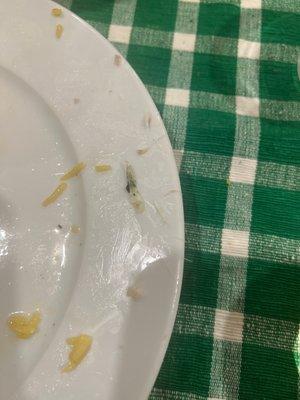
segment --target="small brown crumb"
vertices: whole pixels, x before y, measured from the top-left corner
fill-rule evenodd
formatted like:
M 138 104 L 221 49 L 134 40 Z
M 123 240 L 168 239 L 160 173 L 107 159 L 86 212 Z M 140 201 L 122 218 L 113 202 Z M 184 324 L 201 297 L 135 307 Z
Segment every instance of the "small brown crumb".
M 58 224 L 57 228 L 58 226 L 58 229 L 62 230 L 61 229 L 63 228 L 61 224 Z
M 127 296 L 136 301 L 141 299 L 143 297 L 143 293 L 141 289 L 135 286 L 132 286 L 127 289 Z
M 67 183 L 63 182 L 62 182 L 42 203 L 43 206 L 45 207 L 51 204 L 56 201 L 58 197 L 62 195 L 63 193 L 67 188 Z
M 74 104 L 79 104 L 80 100 L 79 98 L 74 98 L 73 102 L 74 100 Z
M 149 147 L 146 148 L 138 149 L 137 152 L 139 155 L 143 155 L 147 153 L 149 151 Z
M 76 225 L 72 225 L 71 228 L 71 233 L 75 234 L 79 234 L 80 232 L 80 227 Z
M 63 33 L 64 29 L 62 25 L 60 24 L 59 23 L 56 27 L 56 38 L 59 39 L 60 39 Z
M 100 173 L 105 172 L 107 172 L 111 170 L 113 168 L 110 165 L 106 164 L 100 164 L 95 166 L 95 171 Z
M 62 15 L 62 9 L 58 8 L 53 8 L 51 14 L 53 15 L 51 16 L 57 17 L 61 17 Z
M 116 54 L 114 58 L 114 65 L 119 66 L 121 65 L 122 61 L 122 57 L 118 54 Z

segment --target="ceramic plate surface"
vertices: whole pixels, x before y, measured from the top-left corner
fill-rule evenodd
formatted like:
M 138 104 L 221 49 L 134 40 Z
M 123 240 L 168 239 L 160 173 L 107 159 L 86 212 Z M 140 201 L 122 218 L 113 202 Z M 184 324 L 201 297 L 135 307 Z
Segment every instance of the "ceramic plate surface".
M 115 57 L 118 53 L 108 42 L 84 22 L 64 9 L 62 17 L 54 18 L 50 13 L 55 4 L 46 0 L 11 0 L 0 2 L 0 88 L 0 374 L 0 398 L 7 400 L 146 400 L 159 370 L 171 333 L 177 308 L 182 276 L 184 239 L 182 203 L 177 171 L 169 141 L 159 114 L 146 90 L 126 61 Z M 18 311 L 31 312 L 39 308 L 43 319 L 38 332 L 28 340 L 17 339 L 7 326 L 8 315 Z M 60 372 L 68 359 L 69 349 L 66 338 L 86 333 L 94 338 L 91 350 L 81 364 L 71 373 Z M 67 181 L 67 190 L 52 204 L 44 208 L 41 203 L 58 185 L 63 174 L 79 162 L 84 162 L 86 167 L 79 176 Z M 130 202 L 125 171 L 128 162 L 136 173 L 138 189 L 145 203 L 145 212 L 138 214 Z M 97 164 L 109 164 L 112 170 L 97 173 L 94 168 Z M 138 290 L 139 300 L 127 296 L 128 287 Z M 55 32 L 58 22 L 65 28 L 61 37 L 56 39 Z

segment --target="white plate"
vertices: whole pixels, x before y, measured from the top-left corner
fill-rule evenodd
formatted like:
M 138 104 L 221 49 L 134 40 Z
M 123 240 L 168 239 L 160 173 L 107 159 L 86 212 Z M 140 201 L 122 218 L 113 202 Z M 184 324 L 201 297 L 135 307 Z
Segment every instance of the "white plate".
M 184 235 L 181 193 L 173 155 L 163 124 L 149 95 L 129 65 L 123 60 L 119 67 L 113 63 L 117 52 L 109 43 L 88 25 L 66 10 L 60 19 L 51 16 L 52 3 L 44 0 L 8 0 L 0 2 L 0 85 L 1 89 L 0 106 L 0 336 L 0 398 L 7 400 L 95 400 L 145 400 L 150 392 L 164 355 L 175 318 L 182 276 Z M 20 310 L 30 312 L 39 307 L 43 319 L 38 333 L 28 341 L 19 340 L 8 330 L 6 322 L 9 314 Z M 81 333 L 91 334 L 94 340 L 91 352 L 73 373 L 61 374 L 61 367 L 66 363 L 69 351 L 65 339 Z M 68 190 L 56 203 L 44 209 L 40 203 L 58 184 L 60 176 L 79 161 L 87 162 L 87 167 L 80 177 L 69 182 Z M 130 203 L 126 192 L 125 161 L 129 161 L 136 171 L 139 188 L 146 202 L 146 211 L 138 216 Z M 126 297 L 127 287 L 135 283 L 144 293 L 139 302 Z M 93 168 L 96 163 L 110 163 L 113 171 L 98 175 Z M 59 41 L 55 36 L 56 23 L 64 25 L 64 33 Z M 82 227 L 79 236 L 69 232 L 73 223 Z M 145 155 L 137 155 L 137 149 L 150 147 Z

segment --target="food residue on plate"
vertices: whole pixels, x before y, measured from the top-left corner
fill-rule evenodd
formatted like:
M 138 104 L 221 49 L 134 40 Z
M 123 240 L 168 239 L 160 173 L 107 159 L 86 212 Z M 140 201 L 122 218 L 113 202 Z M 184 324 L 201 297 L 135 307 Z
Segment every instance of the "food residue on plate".
M 143 155 L 147 153 L 148 152 L 150 148 L 148 147 L 146 148 L 142 148 L 137 150 L 137 152 L 139 155 Z
M 149 113 L 145 115 L 144 120 L 144 124 L 146 128 L 150 128 L 151 127 L 152 119 L 151 113 L 150 115 Z
M 158 206 L 154 201 L 154 207 L 157 213 L 161 219 L 164 224 L 168 223 L 167 222 L 166 217 L 165 219 L 164 213 L 161 208 L 162 207 Z
M 75 234 L 79 234 L 80 232 L 80 227 L 76 225 L 72 225 L 70 231 L 71 229 L 71 233 Z
M 80 100 L 79 98 L 74 98 L 73 100 L 74 104 L 79 104 Z
M 90 349 L 92 344 L 92 337 L 88 335 L 84 334 L 74 337 L 69 338 L 65 341 L 71 348 L 71 350 L 69 356 L 69 361 L 66 365 L 62 370 L 62 372 L 70 372 L 74 370 L 82 361 L 86 356 Z
M 64 29 L 62 25 L 60 24 L 59 23 L 56 27 L 56 31 L 55 34 L 57 39 L 60 39 L 63 33 Z
M 136 286 L 130 286 L 127 290 L 127 296 L 131 298 L 136 301 L 141 299 L 143 297 L 143 293 L 141 289 Z
M 15 333 L 18 338 L 23 339 L 28 339 L 38 331 L 39 325 L 41 321 L 41 315 L 39 310 L 38 310 L 31 314 L 29 313 L 19 312 L 11 314 L 8 319 L 7 323 L 10 329 Z
M 58 8 L 53 8 L 51 14 L 53 15 L 51 16 L 57 17 L 61 17 L 62 15 L 62 9 Z
M 98 172 L 107 172 L 111 170 L 113 168 L 110 165 L 106 164 L 100 164 L 95 166 L 95 171 Z
M 144 212 L 145 208 L 145 204 L 144 200 L 138 190 L 137 185 L 136 177 L 132 166 L 128 163 L 127 162 L 126 168 L 126 172 L 127 184 L 126 189 L 129 194 L 130 200 L 130 201 L 132 205 L 138 213 L 140 213 Z
M 57 187 L 42 203 L 43 206 L 45 207 L 51 204 L 57 200 L 63 193 L 67 188 L 67 183 L 65 182 L 61 182 Z
M 114 58 L 114 63 L 116 66 L 120 66 L 122 62 L 122 57 L 118 54 L 116 54 Z
M 164 196 L 165 197 L 169 195 L 169 194 L 178 193 L 179 193 L 179 190 L 177 189 L 172 189 L 168 191 Z
M 81 162 L 80 162 L 73 167 L 59 179 L 62 181 L 65 181 L 70 179 L 74 177 L 76 177 L 85 169 L 86 165 L 85 163 Z

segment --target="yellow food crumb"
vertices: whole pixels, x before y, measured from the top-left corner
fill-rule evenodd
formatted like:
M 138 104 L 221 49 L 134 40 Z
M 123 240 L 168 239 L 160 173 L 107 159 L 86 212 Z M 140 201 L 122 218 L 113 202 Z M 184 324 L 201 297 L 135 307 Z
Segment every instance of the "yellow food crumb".
M 39 325 L 41 321 L 41 315 L 39 311 L 29 314 L 23 313 L 23 312 L 11 314 L 7 322 L 10 329 L 15 333 L 18 338 L 23 339 L 28 339 L 37 332 Z
M 147 153 L 149 151 L 149 147 L 141 149 L 136 150 L 138 151 L 136 152 L 140 155 L 143 155 Z
M 60 24 L 59 23 L 56 27 L 56 38 L 59 39 L 60 39 L 63 33 L 64 29 L 62 25 Z
M 122 58 L 121 56 L 117 54 L 118 55 L 115 55 L 114 59 L 114 63 L 116 66 L 120 66 L 122 62 Z
M 111 170 L 113 168 L 109 165 L 105 164 L 100 164 L 95 166 L 95 171 L 98 172 L 106 172 Z
M 84 334 L 82 334 L 76 337 L 72 337 L 67 339 L 66 342 L 72 348 L 70 353 L 69 356 L 69 361 L 66 366 L 62 369 L 62 372 L 69 372 L 74 370 L 81 362 L 85 357 L 89 351 L 91 347 L 92 343 L 92 337 L 88 335 Z
M 226 181 L 227 186 L 230 186 L 232 183 L 228 177 Z
M 42 202 L 42 205 L 45 207 L 51 204 L 56 201 L 58 197 L 62 195 L 62 194 L 67 188 L 67 183 L 64 182 L 59 185 L 58 186 L 46 199 Z
M 134 300 L 138 300 L 142 298 L 143 296 L 142 290 L 135 286 L 134 286 L 127 288 L 127 296 L 133 299 Z
M 62 176 L 60 180 L 63 181 L 65 181 L 77 176 L 81 173 L 81 171 L 85 169 L 86 165 L 85 163 L 81 162 L 75 165 L 75 166 Z
M 75 234 L 79 234 L 80 232 L 80 227 L 76 225 L 72 225 L 71 228 L 71 233 Z
M 58 8 L 53 8 L 51 14 L 53 15 L 51 16 L 58 17 L 62 16 L 62 9 Z

